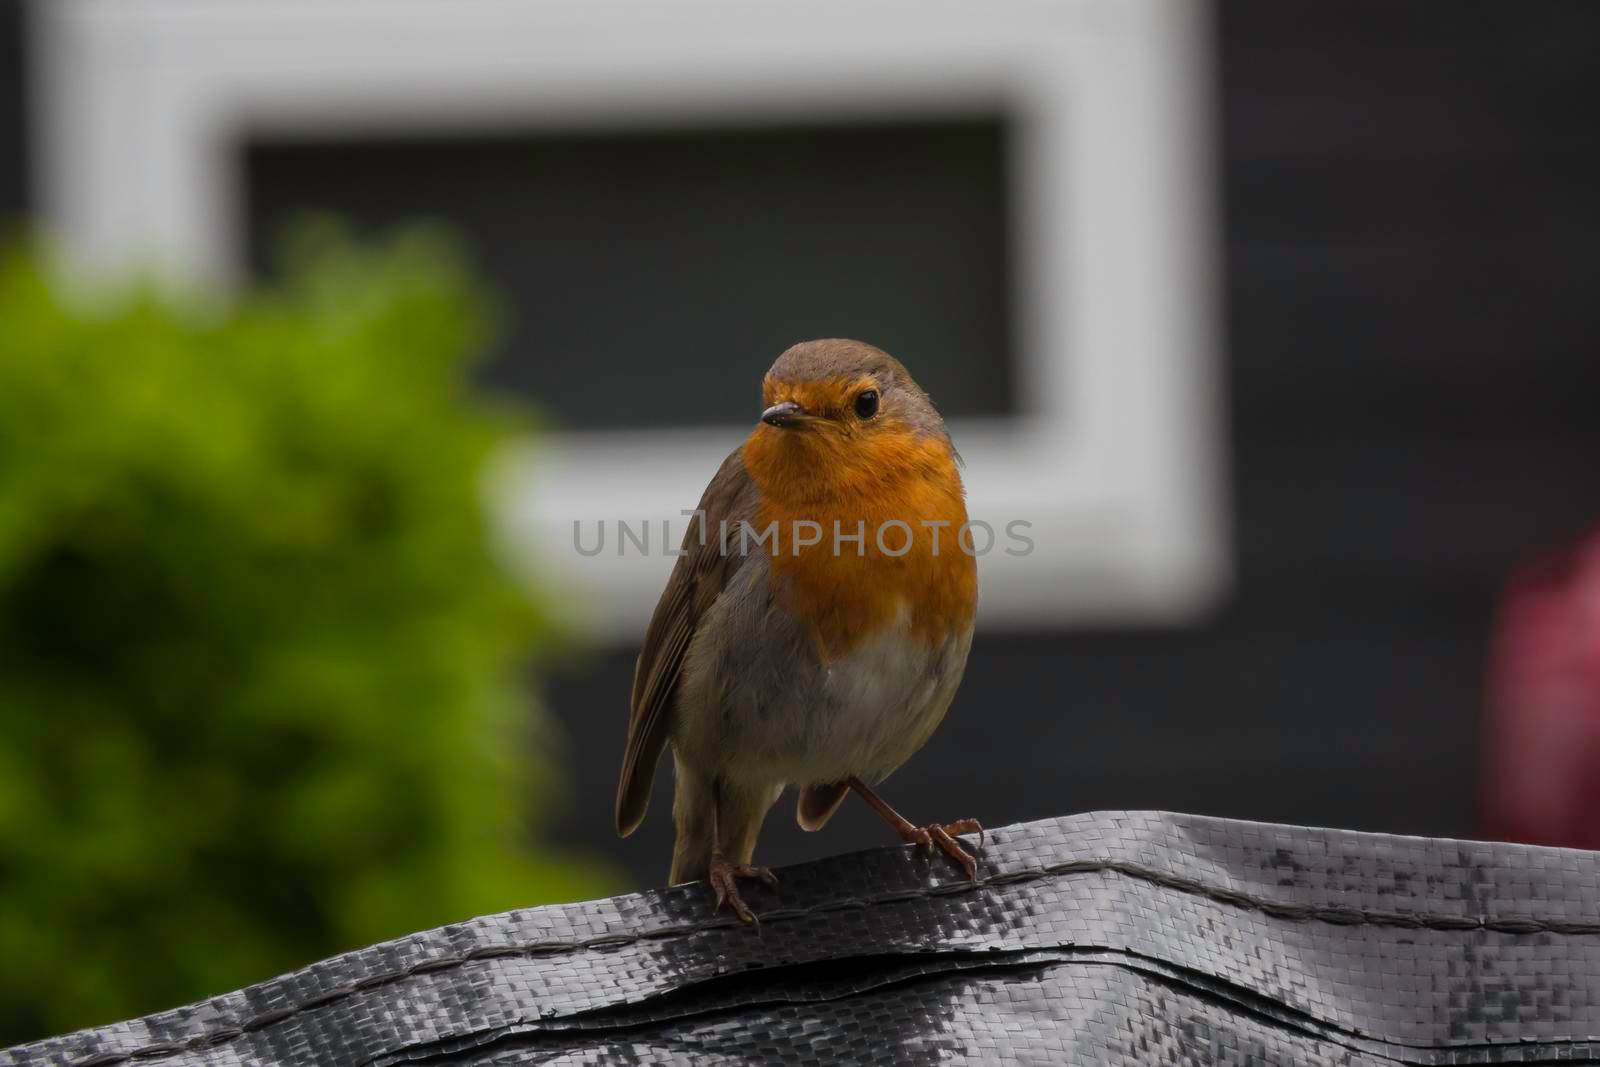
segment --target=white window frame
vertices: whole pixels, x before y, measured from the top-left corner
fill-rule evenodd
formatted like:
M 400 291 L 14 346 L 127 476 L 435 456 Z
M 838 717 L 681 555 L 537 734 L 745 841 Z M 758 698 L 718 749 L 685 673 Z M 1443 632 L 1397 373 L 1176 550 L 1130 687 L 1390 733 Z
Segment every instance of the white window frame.
M 1031 554 L 990 553 L 979 561 L 983 623 L 1000 628 L 1184 622 L 1216 602 L 1231 581 L 1216 345 L 1206 6 L 1189 0 L 817 0 L 802 5 L 754 0 L 36 0 L 38 187 L 47 225 L 71 262 L 91 272 L 136 264 L 192 283 L 228 285 L 243 272 L 240 142 L 245 131 L 283 137 L 350 132 L 632 126 L 1004 111 L 1016 132 L 1009 168 L 1014 215 L 1016 375 L 1026 412 L 1011 419 L 957 420 L 951 430 L 966 460 L 971 514 L 1002 529 L 1013 518 L 1031 521 Z M 511 543 L 599 634 L 635 640 L 673 564 L 659 550 L 660 520 L 670 519 L 675 537 L 713 470 L 747 431 L 770 352 L 750 354 L 751 413 L 731 412 L 728 426 L 552 435 L 502 466 L 494 489 Z M 616 556 L 614 526 L 605 555 L 584 558 L 572 546 L 575 519 L 591 538 L 598 519 L 652 519 L 652 554 Z

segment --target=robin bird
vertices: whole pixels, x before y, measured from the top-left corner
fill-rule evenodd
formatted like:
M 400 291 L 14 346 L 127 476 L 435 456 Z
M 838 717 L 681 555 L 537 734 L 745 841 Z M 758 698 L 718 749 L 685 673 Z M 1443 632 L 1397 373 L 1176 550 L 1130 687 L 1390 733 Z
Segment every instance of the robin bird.
M 781 354 L 763 380 L 764 410 L 754 431 L 724 462 L 703 494 L 636 661 L 627 738 L 615 809 L 617 831 L 627 837 L 645 816 L 659 755 L 670 742 L 676 774 L 672 884 L 703 878 L 744 922 L 754 921 L 736 879 L 777 880 L 770 870 L 750 864 L 765 815 L 788 784 L 798 786 L 797 820 L 806 831 L 820 830 L 852 789 L 907 842 L 940 848 L 975 878 L 976 862 L 954 835 L 982 831 L 976 820 L 918 826 L 898 814 L 872 789 L 924 745 L 945 714 L 962 678 L 972 639 L 977 598 L 976 560 L 959 536 L 967 519 L 958 456 L 932 402 L 897 360 L 867 343 L 835 339 L 801 343 Z

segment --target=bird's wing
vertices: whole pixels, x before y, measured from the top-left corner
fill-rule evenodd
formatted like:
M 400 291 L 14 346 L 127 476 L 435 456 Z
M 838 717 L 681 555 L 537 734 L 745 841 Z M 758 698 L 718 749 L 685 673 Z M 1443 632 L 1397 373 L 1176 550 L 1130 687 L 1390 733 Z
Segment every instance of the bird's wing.
M 684 659 L 699 622 L 744 562 L 736 533 L 729 533 L 729 552 L 722 551 L 720 531 L 725 520 L 729 531 L 737 531 L 739 522 L 754 520 L 757 493 L 737 450 L 729 456 L 710 483 L 698 504 L 701 518 L 690 519 L 679 557 L 652 618 L 634 671 L 630 718 L 615 807 L 616 828 L 621 837 L 631 834 L 645 817 L 658 758 L 669 736 L 670 718 Z

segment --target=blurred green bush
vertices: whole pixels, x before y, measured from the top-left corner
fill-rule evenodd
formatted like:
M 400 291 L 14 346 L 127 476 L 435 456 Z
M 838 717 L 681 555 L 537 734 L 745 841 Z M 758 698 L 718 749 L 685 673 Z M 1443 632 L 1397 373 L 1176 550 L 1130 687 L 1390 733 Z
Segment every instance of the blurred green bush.
M 326 229 L 300 239 L 280 285 L 246 295 L 225 310 L 180 304 L 148 291 L 79 307 L 23 248 L 0 263 L 0 1045 L 155 1010 L 242 985 L 340 950 L 484 912 L 603 893 L 614 884 L 600 868 L 537 848 L 536 818 L 556 796 L 548 741 L 524 686 L 529 655 L 552 638 L 548 620 L 503 571 L 491 551 L 480 478 L 489 453 L 522 423 L 466 387 L 465 363 L 486 342 L 486 308 L 447 242 L 420 232 L 359 248 Z

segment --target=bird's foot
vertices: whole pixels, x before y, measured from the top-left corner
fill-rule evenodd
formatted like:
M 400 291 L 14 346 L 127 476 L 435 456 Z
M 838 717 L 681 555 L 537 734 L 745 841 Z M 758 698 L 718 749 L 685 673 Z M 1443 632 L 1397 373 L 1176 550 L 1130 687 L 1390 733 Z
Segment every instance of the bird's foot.
M 713 853 L 706 878 L 715 896 L 715 910 L 720 911 L 725 902 L 729 903 L 737 916 L 743 923 L 750 924 L 756 923 L 756 916 L 744 901 L 739 891 L 736 880 L 740 878 L 758 878 L 775 889 L 778 884 L 778 878 L 770 868 L 728 863 L 720 853 Z
M 976 819 L 968 818 L 945 824 L 934 823 L 919 828 L 908 823 L 900 831 L 902 838 L 909 843 L 916 844 L 929 851 L 936 845 L 963 868 L 968 879 L 975 881 L 977 877 L 977 860 L 954 838 L 960 834 L 976 833 L 980 835 L 980 848 L 983 829 Z

